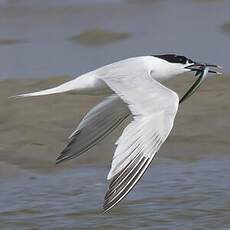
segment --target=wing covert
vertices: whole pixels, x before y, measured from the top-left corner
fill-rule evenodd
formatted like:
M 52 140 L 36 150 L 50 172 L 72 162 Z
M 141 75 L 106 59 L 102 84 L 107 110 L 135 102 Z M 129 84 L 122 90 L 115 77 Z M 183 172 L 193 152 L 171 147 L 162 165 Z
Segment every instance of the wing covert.
M 135 185 L 142 176 L 162 144 L 168 136 L 173 126 L 174 119 L 177 111 L 179 100 L 177 94 L 153 79 L 151 77 L 147 72 L 142 72 L 138 74 L 138 72 L 132 76 L 116 76 L 116 77 L 108 75 L 101 77 L 105 82 L 128 106 L 133 116 L 133 121 L 126 127 L 116 143 L 117 147 L 114 154 L 110 171 L 107 178 L 110 182 L 109 188 L 105 196 L 104 210 L 105 212 L 109 210 L 122 200 Z

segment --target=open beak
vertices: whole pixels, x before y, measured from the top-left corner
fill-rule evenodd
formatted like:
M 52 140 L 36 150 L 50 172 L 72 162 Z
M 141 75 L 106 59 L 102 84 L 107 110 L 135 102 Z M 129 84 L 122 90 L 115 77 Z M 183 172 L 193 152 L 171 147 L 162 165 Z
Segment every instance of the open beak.
M 182 98 L 181 98 L 179 103 L 183 102 L 186 99 L 192 95 L 199 87 L 205 78 L 208 73 L 217 74 L 221 74 L 221 73 L 215 70 L 211 70 L 210 68 L 214 68 L 221 69 L 223 68 L 217 65 L 209 64 L 201 64 L 195 63 L 191 65 L 184 68 L 186 68 L 196 72 L 195 76 L 198 76 L 197 80 L 193 83 L 188 91 L 184 94 Z
M 195 63 L 191 65 L 190 65 L 184 68 L 188 69 L 193 72 L 196 72 L 195 76 L 196 74 L 196 76 L 203 71 L 205 67 L 209 67 L 208 73 L 216 74 L 220 75 L 218 74 L 223 74 L 215 70 L 209 69 L 212 68 L 222 69 L 222 67 L 218 65 L 213 64 L 199 63 Z

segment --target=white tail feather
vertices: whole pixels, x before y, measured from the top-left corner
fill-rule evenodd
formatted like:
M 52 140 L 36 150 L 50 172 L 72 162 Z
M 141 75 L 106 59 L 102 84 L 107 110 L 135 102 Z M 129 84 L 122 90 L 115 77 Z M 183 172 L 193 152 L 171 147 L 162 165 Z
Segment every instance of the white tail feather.
M 67 82 L 56 87 L 36 92 L 29 93 L 16 95 L 17 96 L 11 96 L 11 98 L 27 97 L 31 97 L 47 95 L 56 94 L 70 91 L 74 91 L 79 94 L 96 95 L 106 94 L 111 93 L 111 90 L 108 90 L 108 86 L 101 80 L 97 78 L 94 74 L 89 73 L 79 76 L 73 80 Z
M 65 92 L 74 90 L 75 88 L 76 90 L 76 86 L 75 82 L 72 82 L 75 80 L 71 80 L 73 81 L 70 81 L 56 87 L 40 91 L 30 93 L 15 95 L 17 96 L 11 96 L 10 98 L 28 97 L 42 96 L 45 95 L 56 94 Z

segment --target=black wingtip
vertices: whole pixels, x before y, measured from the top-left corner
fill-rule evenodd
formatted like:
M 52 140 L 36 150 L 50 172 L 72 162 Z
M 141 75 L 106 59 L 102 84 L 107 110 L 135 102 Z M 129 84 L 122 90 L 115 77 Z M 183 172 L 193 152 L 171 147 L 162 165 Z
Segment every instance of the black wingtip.
M 103 212 L 101 213 L 105 214 L 108 214 L 108 210 L 103 207 Z
M 63 162 L 61 161 L 63 160 L 60 160 L 57 158 L 55 162 L 56 166 L 57 165 Z
M 66 151 L 66 147 L 59 155 L 56 159 L 56 164 L 59 164 L 66 160 L 68 160 L 68 159 L 72 157 L 70 156 L 66 156 L 65 151 L 66 153 L 65 149 Z
M 57 165 L 63 162 L 63 159 L 59 159 L 59 157 L 58 157 L 55 162 L 56 166 Z
M 73 157 L 73 155 L 68 155 L 68 153 L 71 147 L 71 145 L 73 141 L 73 139 L 70 140 L 70 141 L 62 151 L 56 159 L 56 164 L 59 164 L 66 160 L 74 158 Z
M 63 162 L 64 161 L 69 160 L 67 159 L 72 159 L 71 156 L 68 156 L 68 157 L 64 155 L 61 153 L 56 159 L 56 165 L 57 165 Z
M 103 208 L 103 214 L 107 214 L 115 207 L 113 206 L 108 206 L 108 204 L 104 203 Z

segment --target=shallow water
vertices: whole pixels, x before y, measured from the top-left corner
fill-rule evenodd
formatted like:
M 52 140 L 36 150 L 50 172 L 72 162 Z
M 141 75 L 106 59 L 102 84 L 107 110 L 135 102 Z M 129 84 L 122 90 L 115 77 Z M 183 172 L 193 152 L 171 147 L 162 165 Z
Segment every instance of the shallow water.
M 101 144 L 77 160 L 55 167 L 54 162 L 56 156 L 64 146 L 67 138 L 87 110 L 100 99 L 87 97 L 77 97 L 71 94 L 42 98 L 14 101 L 7 98 L 20 92 L 37 90 L 58 84 L 70 78 L 63 77 L 43 80 L 12 80 L 0 81 L 0 132 L 1 136 L 0 147 L 0 229 L 6 230 L 35 229 L 151 229 L 229 229 L 230 223 L 230 157 L 229 153 L 230 107 L 229 77 L 209 79 L 194 96 L 181 107 L 177 116 L 174 130 L 142 180 L 122 203 L 107 214 L 102 213 L 103 198 L 107 185 L 106 179 L 115 142 L 121 130 L 111 135 Z M 1 0 L 0 5 L 0 79 L 11 78 L 46 78 L 51 75 L 77 75 L 105 64 L 130 56 L 171 52 L 185 54 L 194 58 L 223 65 L 226 72 L 230 72 L 228 53 L 230 36 L 222 26 L 230 21 L 229 14 L 230 0 L 192 0 L 186 1 L 128 0 L 94 1 L 86 0 L 50 1 L 22 0 L 13 1 Z M 111 40 L 103 44 L 99 43 L 71 41 L 70 37 L 79 38 L 80 35 L 98 30 L 104 33 L 110 32 Z M 123 39 L 114 39 L 113 34 L 129 34 Z M 175 85 L 184 91 L 184 84 L 181 80 Z
M 184 1 L 178 0 L 174 1 L 168 0 L 161 1 L 153 0 L 112 0 L 108 2 L 103 0 L 93 1 L 76 1 L 72 0 L 64 1 L 28 1 L 24 0 L 12 1 L 2 1 L 0 9 L 0 39 L 6 40 L 27 41 L 8 45 L 0 45 L 0 78 L 38 78 L 56 75 L 79 75 L 93 69 L 126 57 L 164 53 L 180 53 L 198 60 L 223 65 L 226 72 L 230 72 L 228 53 L 229 47 L 229 35 L 222 30 L 222 26 L 230 21 L 229 16 L 230 1 L 226 0 L 192 0 Z M 85 46 L 85 44 L 70 41 L 70 38 L 95 29 L 107 30 L 116 33 L 126 33 L 131 36 L 121 40 L 112 40 L 113 42 L 98 46 Z
M 107 214 L 103 214 L 101 208 L 106 187 L 105 180 L 105 176 L 109 169 L 104 166 L 79 166 L 74 169 L 64 171 L 57 173 L 42 173 L 24 172 L 16 178 L 9 181 L 1 179 L 0 204 L 0 225 L 1 229 L 119 229 L 228 229 L 230 224 L 229 216 L 230 214 L 230 183 L 229 179 L 230 171 L 229 165 L 230 161 L 229 157 L 213 158 L 191 162 L 162 159 L 161 161 L 157 158 L 144 177 L 128 197 L 117 207 Z
M 13 100 L 7 98 L 11 95 L 15 95 L 18 89 L 33 90 L 47 87 L 63 82 L 66 78 L 55 78 L 39 80 L 9 80 L 1 81 L 0 88 L 0 132 L 1 136 L 0 147 L 0 229 L 102 229 L 228 229 L 230 209 L 230 156 L 229 152 L 230 146 L 229 138 L 230 122 L 229 90 L 230 78 L 226 77 L 208 79 L 198 92 L 180 107 L 175 121 L 175 125 L 169 138 L 160 150 L 158 155 L 144 177 L 130 194 L 122 203 L 107 214 L 102 214 L 103 197 L 106 191 L 106 176 L 109 169 L 115 142 L 121 132 L 121 127 L 95 147 L 81 157 L 61 165 L 55 166 L 55 159 L 66 143 L 68 135 L 73 131 L 87 110 L 101 98 L 78 96 L 71 94 L 58 95 L 47 97 Z M 176 79 L 173 88 L 183 89 L 186 84 L 185 79 Z

